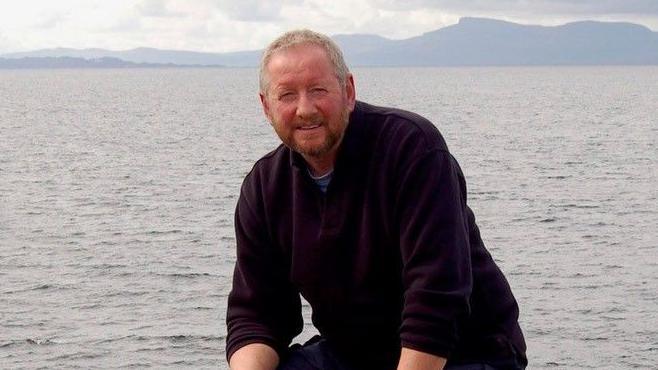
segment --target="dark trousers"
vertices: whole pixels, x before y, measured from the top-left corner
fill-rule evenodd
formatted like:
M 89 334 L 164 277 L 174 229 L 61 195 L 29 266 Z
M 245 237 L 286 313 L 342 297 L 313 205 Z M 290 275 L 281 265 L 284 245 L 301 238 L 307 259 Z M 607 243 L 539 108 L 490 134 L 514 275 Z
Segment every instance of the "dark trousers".
M 276 370 L 372 370 L 370 369 L 356 369 L 349 367 L 340 360 L 331 350 L 325 340 L 318 337 L 315 337 L 302 346 L 298 344 L 294 345 L 290 348 L 290 354 L 279 366 Z M 453 364 L 448 363 L 443 370 L 522 370 L 525 368 L 521 366 L 513 359 L 506 361 L 500 361 L 491 364 L 485 363 Z

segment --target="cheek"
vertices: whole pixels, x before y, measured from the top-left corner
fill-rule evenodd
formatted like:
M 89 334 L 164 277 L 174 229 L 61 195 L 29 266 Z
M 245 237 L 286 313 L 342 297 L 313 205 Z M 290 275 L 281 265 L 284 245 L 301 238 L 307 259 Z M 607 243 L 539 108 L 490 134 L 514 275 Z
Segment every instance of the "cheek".
M 285 112 L 280 111 L 274 112 L 270 120 L 276 131 L 281 134 L 285 134 L 289 133 L 294 125 L 294 115 Z
M 271 112 L 273 117 L 278 121 L 282 123 L 282 124 L 286 124 L 293 120 L 295 116 L 295 111 L 293 108 L 287 107 L 277 107 L 279 108 Z

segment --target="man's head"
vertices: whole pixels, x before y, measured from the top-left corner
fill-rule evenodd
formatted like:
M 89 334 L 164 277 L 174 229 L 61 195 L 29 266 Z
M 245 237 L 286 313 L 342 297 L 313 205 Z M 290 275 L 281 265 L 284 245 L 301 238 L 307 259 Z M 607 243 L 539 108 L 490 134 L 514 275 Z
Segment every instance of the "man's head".
M 281 140 L 290 148 L 300 153 L 315 172 L 331 168 L 355 103 L 354 81 L 346 66 L 340 51 L 333 41 L 326 36 L 307 30 L 287 32 L 273 42 L 263 54 L 260 73 L 260 96 L 264 111 Z
M 292 47 L 302 45 L 316 45 L 324 50 L 333 67 L 335 76 L 344 87 L 349 73 L 349 70 L 345 62 L 341 51 L 337 44 L 330 38 L 325 35 L 306 29 L 288 31 L 280 36 L 269 44 L 262 54 L 259 73 L 259 86 L 261 94 L 265 94 L 269 86 L 269 77 L 267 73 L 267 65 L 274 54 Z

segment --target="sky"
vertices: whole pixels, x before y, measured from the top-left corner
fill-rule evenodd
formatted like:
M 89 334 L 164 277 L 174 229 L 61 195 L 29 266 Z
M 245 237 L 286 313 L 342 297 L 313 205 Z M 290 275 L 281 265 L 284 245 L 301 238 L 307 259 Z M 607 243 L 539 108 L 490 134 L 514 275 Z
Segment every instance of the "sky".
M 279 34 L 289 29 L 308 28 L 330 35 L 341 34 L 374 34 L 393 39 L 404 39 L 457 23 L 461 17 L 487 17 L 525 24 L 556 25 L 581 20 L 619 21 L 637 23 L 658 32 L 658 0 L 409 0 L 405 1 L 385 0 L 292 0 L 272 1 L 238 0 L 0 0 L 0 54 L 5 53 L 58 47 L 124 50 L 140 47 L 211 52 L 224 52 L 260 49 Z

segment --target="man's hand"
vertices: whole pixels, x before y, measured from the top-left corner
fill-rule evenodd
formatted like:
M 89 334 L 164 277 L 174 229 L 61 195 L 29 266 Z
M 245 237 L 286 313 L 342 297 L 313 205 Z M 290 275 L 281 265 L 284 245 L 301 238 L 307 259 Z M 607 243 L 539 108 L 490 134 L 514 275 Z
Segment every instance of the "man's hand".
M 244 346 L 240 348 L 229 358 L 229 365 L 231 370 L 275 370 L 279 363 L 279 356 L 273 348 L 267 345 L 259 343 L 252 343 Z
M 400 359 L 397 370 L 442 370 L 446 363 L 446 359 L 444 358 L 403 347 L 401 353 Z

